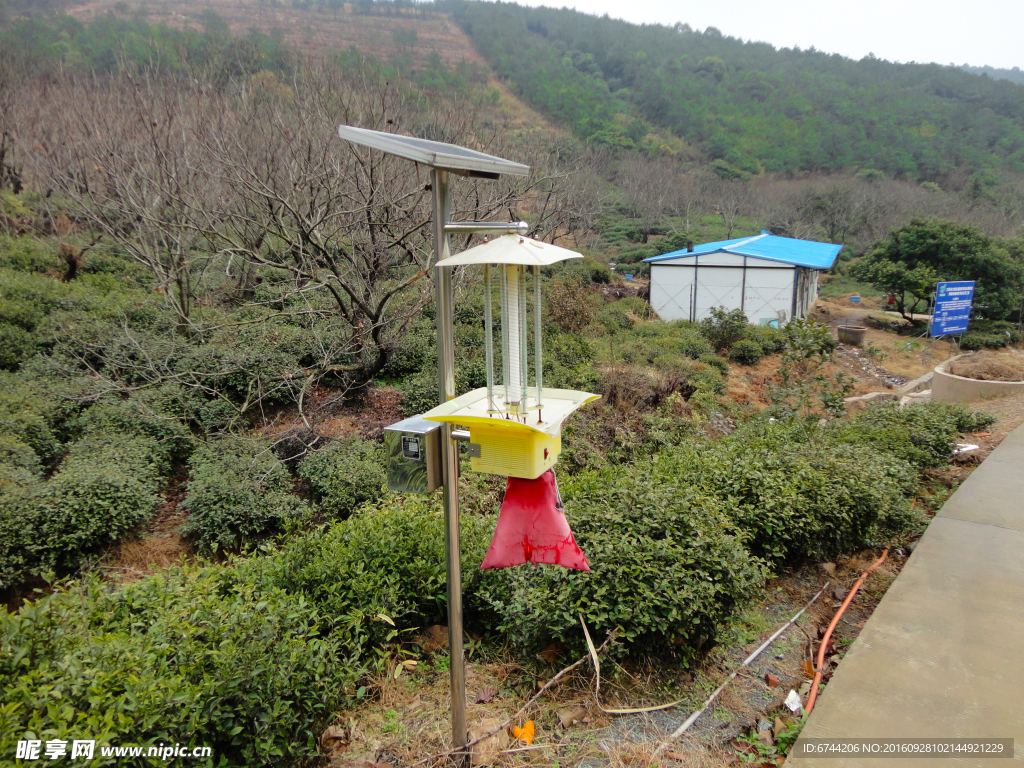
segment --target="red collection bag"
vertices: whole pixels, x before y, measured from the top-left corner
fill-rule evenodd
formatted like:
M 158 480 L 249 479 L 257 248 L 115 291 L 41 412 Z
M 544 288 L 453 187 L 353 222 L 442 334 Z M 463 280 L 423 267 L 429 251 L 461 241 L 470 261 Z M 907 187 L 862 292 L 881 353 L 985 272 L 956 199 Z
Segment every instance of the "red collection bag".
M 481 569 L 513 567 L 528 562 L 554 564 L 568 568 L 590 571 L 584 552 L 577 546 L 565 516 L 553 470 L 549 469 L 534 480 L 509 477 L 497 527 Z

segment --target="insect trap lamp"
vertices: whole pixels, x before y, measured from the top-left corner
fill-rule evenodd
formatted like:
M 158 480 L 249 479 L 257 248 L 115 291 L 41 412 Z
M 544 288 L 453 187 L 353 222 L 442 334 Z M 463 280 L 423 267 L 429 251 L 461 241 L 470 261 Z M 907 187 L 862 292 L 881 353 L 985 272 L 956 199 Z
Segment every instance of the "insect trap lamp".
M 540 267 L 583 256 L 570 250 L 517 235 L 506 235 L 438 262 L 437 269 L 476 266 L 483 269 L 486 372 L 486 386 L 456 397 L 423 414 L 422 419 L 469 427 L 470 464 L 472 471 L 509 476 L 508 483 L 494 538 L 481 568 L 508 567 L 528 562 L 557 564 L 586 571 L 590 569 L 567 524 L 553 470 L 561 449 L 561 431 L 564 421 L 581 406 L 598 398 L 598 394 L 543 387 L 542 315 Z M 500 306 L 500 383 L 496 376 L 494 306 L 495 293 Z M 534 386 L 529 386 L 529 324 L 527 308 L 532 304 Z M 532 303 L 527 299 L 532 282 Z

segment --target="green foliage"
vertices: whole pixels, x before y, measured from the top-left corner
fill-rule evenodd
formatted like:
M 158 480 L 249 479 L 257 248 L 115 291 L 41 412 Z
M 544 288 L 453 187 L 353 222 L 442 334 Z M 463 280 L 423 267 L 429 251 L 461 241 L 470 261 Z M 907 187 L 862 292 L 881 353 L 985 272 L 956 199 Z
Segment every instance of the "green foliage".
M 6 322 L 0 321 L 0 369 L 7 370 L 16 370 L 23 360 L 35 353 L 36 349 L 33 335 L 22 327 Z
M 32 548 L 42 563 L 64 569 L 75 569 L 91 554 L 122 539 L 151 515 L 159 502 L 159 449 L 154 440 L 114 432 L 98 431 L 74 443 L 53 477 L 40 487 L 36 507 L 41 518 L 38 522 L 38 538 Z
M 45 247 L 33 238 L 28 237 L 14 238 L 4 235 L 0 235 L 0 267 L 22 272 L 34 272 L 45 273 L 50 270 L 57 269 L 61 266 L 60 259 L 52 249 Z
M 386 480 L 381 449 L 378 445 L 356 438 L 333 441 L 329 446 L 312 453 L 299 463 L 297 474 L 306 481 L 323 512 L 335 519 L 342 519 L 349 516 L 363 503 L 377 503 L 383 497 Z
M 649 303 L 637 297 L 627 297 L 608 304 L 602 309 L 600 315 L 601 321 L 609 331 L 613 332 L 624 329 L 628 329 L 640 323 L 657 317 Z
M 316 752 L 319 734 L 344 702 L 353 698 L 360 668 L 355 662 L 345 618 L 327 616 L 304 597 L 244 582 L 226 584 L 223 568 L 198 568 L 170 571 L 115 591 L 93 580 L 26 604 L 14 613 L 0 612 L 0 699 L 0 751 L 12 755 L 16 741 L 27 737 L 71 740 L 85 733 L 98 740 L 95 765 L 151 765 L 147 758 L 101 761 L 99 745 L 115 744 L 210 746 L 217 765 L 299 764 Z
M 968 332 L 961 337 L 959 345 L 964 350 L 973 351 L 985 348 L 997 349 L 1021 342 L 1022 334 L 1015 324 L 1005 321 L 976 320 L 978 321 L 971 321 Z
M 151 439 L 153 450 L 160 459 L 160 472 L 167 475 L 173 462 L 185 459 L 193 446 L 193 437 L 184 424 L 177 418 L 146 402 L 147 398 L 143 395 L 125 399 L 109 399 L 92 406 L 67 422 L 65 428 L 73 437 L 84 438 L 111 432 L 134 435 Z
M 274 555 L 240 563 L 234 578 L 304 595 L 329 616 L 348 617 L 360 622 L 356 642 L 360 652 L 388 638 L 388 627 L 371 619 L 378 612 L 391 618 L 400 630 L 442 622 L 446 605 L 446 580 L 443 512 L 439 501 L 407 497 L 376 508 L 365 507 L 350 518 L 315 533 L 292 538 Z M 483 559 L 495 521 L 493 517 L 465 516 L 461 526 L 464 590 L 468 600 L 479 577 L 478 565 Z
M 769 355 L 778 353 L 784 350 L 787 338 L 784 332 L 769 326 L 759 326 L 751 325 L 744 331 L 744 338 L 752 341 L 758 344 L 764 355 Z
M 743 365 L 755 365 L 763 358 L 764 354 L 762 347 L 755 341 L 747 339 L 741 339 L 733 344 L 730 348 L 729 353 L 730 359 Z
M 853 266 L 852 275 L 895 297 L 898 310 L 905 316 L 930 300 L 937 281 L 975 280 L 974 306 L 987 316 L 1000 319 L 1019 309 L 1021 292 L 1024 288 L 1024 265 L 996 242 L 972 226 L 946 221 L 917 219 L 891 233 L 888 240 L 877 244 L 873 251 Z
M 726 311 L 724 307 L 712 307 L 709 312 L 709 317 L 701 320 L 700 325 L 701 332 L 717 351 L 729 349 L 747 333 L 748 319 L 743 311 L 739 309 Z
M 902 461 L 870 448 L 837 442 L 824 449 L 802 442 L 803 438 L 783 424 L 758 427 L 734 435 L 707 450 L 684 449 L 673 455 L 667 471 L 679 476 L 679 483 L 691 482 L 730 504 L 732 520 L 747 534 L 746 542 L 752 553 L 777 565 L 795 558 L 829 557 L 858 547 L 875 534 L 880 524 L 902 528 L 910 518 L 906 497 L 916 489 L 917 475 Z
M 722 358 L 714 354 L 707 354 L 699 356 L 699 361 L 708 367 L 716 369 L 724 376 L 728 374 L 729 368 L 728 363 Z
M 988 414 L 974 412 L 958 404 L 936 402 L 911 404 L 901 409 L 895 402 L 885 402 L 866 409 L 852 420 L 834 425 L 835 434 L 844 441 L 861 443 L 891 454 L 922 469 L 944 466 L 951 459 L 955 439 L 959 434 L 984 430 L 994 422 L 995 418 Z
M 202 548 L 215 552 L 245 548 L 260 538 L 281 530 L 285 523 L 301 515 L 306 509 L 305 503 L 291 493 L 291 479 L 287 471 L 267 445 L 259 441 L 236 438 L 224 438 L 210 443 L 195 451 L 190 462 L 190 480 L 183 507 L 190 513 L 180 532 L 197 540 Z
M 779 173 L 842 172 L 855 167 L 867 179 L 884 175 L 929 180 L 944 178 L 955 168 L 1019 168 L 1024 154 L 1024 87 L 935 64 L 895 64 L 870 56 L 857 61 L 814 50 L 784 49 L 724 36 L 713 27 L 699 32 L 680 25 L 637 25 L 566 9 L 466 3 L 453 6 L 453 14 L 492 68 L 528 103 L 584 140 L 610 152 L 642 150 L 654 153 L 667 141 L 648 141 L 645 134 L 674 135 L 703 150 L 718 174 L 734 180 L 762 170 Z
M 780 386 L 772 389 L 770 413 L 779 419 L 800 424 L 807 430 L 821 418 L 838 417 L 845 413 L 845 399 L 853 389 L 853 379 L 839 370 L 831 378 L 823 369 L 838 343 L 831 335 L 827 326 L 814 320 L 796 319 L 787 324 L 785 331 L 787 340 L 780 368 Z
M 674 483 L 659 462 L 645 462 L 624 473 L 617 468 L 584 474 L 562 482 L 568 517 L 578 543 L 587 555 L 591 572 L 568 571 L 555 566 L 509 569 L 483 575 L 478 598 L 496 615 L 497 627 L 515 645 L 536 648 L 557 639 L 580 647 L 579 617 L 582 613 L 592 634 L 599 639 L 618 626 L 625 650 L 666 652 L 679 643 L 678 653 L 689 658 L 714 637 L 719 625 L 753 594 L 762 577 L 758 565 L 749 558 L 720 504 L 693 488 Z

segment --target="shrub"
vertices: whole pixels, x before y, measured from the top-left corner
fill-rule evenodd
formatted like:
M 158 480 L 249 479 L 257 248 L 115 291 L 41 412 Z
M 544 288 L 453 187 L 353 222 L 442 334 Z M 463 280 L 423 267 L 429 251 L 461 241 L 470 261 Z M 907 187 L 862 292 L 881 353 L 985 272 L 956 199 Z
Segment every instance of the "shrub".
M 95 434 L 73 444 L 52 479 L 42 485 L 38 496 L 39 524 L 39 541 L 35 547 L 42 563 L 68 569 L 77 568 L 88 555 L 121 539 L 149 517 L 159 502 L 158 448 L 152 440 L 110 432 Z
M 618 626 L 624 652 L 649 649 L 665 653 L 679 643 L 678 652 L 689 658 L 714 637 L 717 630 L 754 591 L 762 578 L 758 567 L 747 554 L 719 502 L 690 487 L 674 484 L 657 461 L 634 467 L 627 473 L 616 467 L 580 475 L 562 482 L 570 525 L 593 570 L 589 572 L 569 571 L 552 565 L 484 573 L 471 605 L 493 613 L 498 630 L 516 646 L 534 649 L 557 639 L 581 647 L 580 613 L 597 641 Z
M 934 468 L 944 466 L 952 456 L 954 438 L 960 433 L 982 430 L 994 422 L 994 417 L 988 414 L 977 414 L 958 404 L 944 403 L 914 403 L 902 408 L 896 403 L 890 401 L 867 408 L 850 421 L 835 426 L 835 439 L 851 442 L 861 442 L 891 454 L 920 468 Z
M 211 442 L 195 452 L 190 462 L 191 476 L 183 506 L 190 514 L 181 529 L 182 534 L 196 539 L 203 549 L 214 552 L 244 548 L 260 537 L 279 531 L 287 521 L 301 515 L 307 507 L 303 501 L 290 493 L 292 480 L 285 468 L 265 443 L 234 438 L 226 438 Z
M 716 369 L 724 376 L 728 375 L 729 367 L 727 361 L 715 354 L 707 354 L 700 356 L 699 361 L 709 367 Z
M 601 312 L 601 322 L 612 332 L 617 330 L 628 329 L 646 320 L 657 319 L 657 316 L 647 302 L 636 297 L 627 297 L 606 305 Z
M 728 349 L 747 332 L 748 324 L 748 318 L 742 310 L 738 309 L 726 311 L 724 307 L 715 307 L 710 309 L 708 317 L 700 321 L 700 332 L 712 345 L 716 351 Z
M 0 322 L 0 369 L 7 370 L 16 370 L 23 360 L 35 353 L 35 345 L 34 336 L 23 328 L 4 322 Z
M 366 502 L 375 503 L 383 497 L 386 480 L 381 449 L 375 444 L 356 438 L 334 441 L 328 446 L 309 455 L 298 465 L 298 475 L 307 482 L 321 509 L 332 518 L 341 519 L 349 516 L 361 505 Z
M 403 415 L 410 416 L 423 413 L 438 405 L 439 400 L 437 374 L 432 372 L 422 372 L 406 379 L 399 385 L 399 390 L 402 396 L 401 411 Z
M 5 235 L 0 235 L 0 267 L 22 272 L 35 272 L 44 273 L 61 267 L 61 260 L 52 249 L 44 247 L 39 241 L 32 237 L 12 238 Z
M 12 463 L 0 463 L 0 590 L 6 590 L 21 584 L 29 573 L 38 563 L 36 550 L 40 545 L 39 529 L 41 510 L 37 501 L 40 483 L 37 474 L 30 469 L 16 466 Z
M 96 404 L 69 420 L 66 428 L 74 437 L 85 437 L 107 432 L 116 432 L 122 434 L 131 434 L 152 439 L 153 448 L 159 456 L 161 473 L 168 473 L 173 461 L 185 458 L 193 446 L 193 437 L 184 424 L 175 416 L 162 412 L 139 398 L 111 399 Z
M 243 583 L 258 583 L 305 595 L 328 615 L 340 617 L 352 615 L 368 617 L 360 628 L 361 647 L 385 640 L 390 627 L 368 619 L 380 612 L 393 619 L 398 629 L 420 627 L 443 621 L 446 609 L 446 582 L 444 514 L 438 499 L 404 498 L 380 507 L 365 507 L 345 521 L 336 522 L 321 532 L 291 538 L 276 554 L 243 562 L 232 576 Z M 461 522 L 464 592 L 467 596 L 473 593 L 483 558 L 496 522 L 493 516 L 464 516 Z
M 211 746 L 216 765 L 300 765 L 316 753 L 318 736 L 344 702 L 353 699 L 361 665 L 353 658 L 346 618 L 327 616 L 304 597 L 250 584 L 225 585 L 222 567 L 167 571 L 121 589 L 111 589 L 94 580 L 26 604 L 16 613 L 0 612 L 0 696 L 5 703 L 0 750 L 13 756 L 16 742 L 28 733 L 69 741 L 86 734 L 104 744 Z M 151 760 L 118 758 L 117 765 L 148 766 Z
M 593 321 L 595 313 L 587 286 L 576 280 L 562 280 L 552 282 L 547 292 L 547 304 L 552 320 L 558 328 L 567 333 L 578 334 L 585 330 Z
M 783 332 L 775 328 L 768 326 L 757 326 L 751 325 L 745 331 L 744 338 L 748 339 L 758 344 L 765 355 L 775 354 L 781 352 L 785 347 L 787 338 Z
M 693 393 L 702 392 L 706 392 L 714 396 L 720 396 L 724 394 L 726 387 L 724 378 L 717 367 L 705 367 L 695 371 L 690 377 L 689 384 L 693 389 Z
M 762 359 L 764 354 L 760 345 L 754 341 L 744 339 L 734 343 L 730 349 L 729 353 L 730 359 L 742 365 L 755 365 Z
M 693 359 L 699 359 L 707 355 L 714 355 L 715 351 L 714 346 L 702 336 L 695 334 L 690 335 L 683 335 L 667 342 L 667 346 Z
M 388 361 L 382 373 L 386 376 L 402 377 L 419 372 L 429 373 L 436 369 L 435 325 L 424 318 L 413 323 L 406 333 L 401 334 L 394 342 L 394 346 L 389 350 Z
M 746 543 L 752 553 L 777 565 L 796 558 L 827 557 L 860 547 L 884 525 L 903 526 L 910 517 L 906 498 L 916 487 L 916 474 L 904 462 L 864 446 L 836 445 L 827 450 L 800 442 L 782 426 L 771 426 L 762 437 L 745 431 L 701 451 L 686 448 L 666 458 L 666 473 L 676 478 L 676 482 L 695 484 L 728 504 L 729 513 L 735 524 L 747 534 Z

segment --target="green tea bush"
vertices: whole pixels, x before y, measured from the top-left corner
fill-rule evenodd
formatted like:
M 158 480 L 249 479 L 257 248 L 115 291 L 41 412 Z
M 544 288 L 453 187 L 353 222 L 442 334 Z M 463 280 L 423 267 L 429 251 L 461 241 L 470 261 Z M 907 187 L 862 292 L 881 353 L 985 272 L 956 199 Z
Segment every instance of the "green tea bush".
M 732 521 L 746 534 L 745 542 L 752 553 L 776 565 L 795 559 L 826 558 L 861 546 L 882 527 L 903 527 L 911 519 L 907 499 L 916 487 L 917 475 L 906 463 L 865 446 L 837 445 L 826 449 L 793 441 L 794 437 L 779 426 L 760 439 L 748 433 L 738 434 L 706 450 L 684 449 L 666 458 L 666 473 L 674 475 L 680 483 L 692 483 L 727 504 Z
M 729 351 L 730 359 L 740 364 L 749 366 L 757 364 L 763 358 L 764 354 L 760 345 L 756 341 L 744 339 L 738 341 L 733 344 Z
M 784 332 L 769 326 L 759 326 L 751 325 L 744 331 L 744 338 L 748 339 L 758 344 L 765 355 L 775 354 L 781 352 L 785 347 L 787 338 Z
M 22 584 L 28 575 L 38 564 L 37 550 L 41 544 L 39 531 L 41 511 L 37 499 L 40 492 L 39 474 L 30 468 L 19 467 L 12 463 L 0 463 L 0 590 L 6 590 Z M 2 458 L 11 457 L 9 453 Z
M 264 442 L 235 438 L 225 438 L 211 442 L 195 451 L 190 461 L 191 476 L 183 506 L 188 512 L 188 517 L 181 529 L 182 535 L 195 539 L 203 550 L 215 552 L 243 549 L 260 538 L 281 530 L 287 522 L 303 514 L 308 507 L 301 499 L 291 493 L 292 481 L 286 468 Z
M 85 437 L 107 432 L 114 432 L 150 438 L 153 446 L 161 461 L 160 470 L 162 474 L 169 473 L 172 462 L 186 458 L 195 440 L 182 421 L 173 415 L 162 412 L 140 398 L 133 397 L 128 399 L 111 399 L 95 404 L 68 421 L 66 428 L 74 437 Z
M 432 372 L 423 372 L 407 378 L 400 384 L 398 388 L 402 396 L 401 411 L 403 415 L 410 416 L 423 413 L 438 405 L 439 400 L 437 374 Z
M 0 321 L 0 369 L 12 371 L 17 370 L 21 363 L 36 352 L 35 340 L 33 335 L 23 328 L 9 323 Z
M 485 572 L 470 605 L 493 614 L 497 629 L 516 647 L 536 649 L 557 639 L 581 648 L 580 614 L 598 643 L 611 630 L 620 628 L 621 652 L 667 652 L 677 645 L 679 653 L 691 658 L 744 601 L 750 598 L 763 578 L 756 562 L 751 560 L 719 501 L 691 487 L 673 482 L 657 461 L 639 464 L 626 471 L 617 467 L 564 479 L 561 486 L 569 523 L 592 568 L 590 572 L 568 571 L 553 565 Z
M 658 318 L 648 302 L 636 297 L 627 297 L 606 305 L 600 312 L 601 322 L 611 331 L 629 329 L 643 321 Z
M 674 339 L 666 340 L 666 347 L 674 350 L 693 359 L 699 359 L 708 355 L 715 355 L 715 350 L 713 345 L 702 336 L 695 334 L 686 334 Z
M 700 356 L 698 361 L 709 367 L 716 369 L 724 376 L 728 375 L 729 367 L 727 361 L 715 354 L 707 354 Z
M 716 351 L 728 349 L 747 333 L 749 325 L 747 315 L 740 309 L 726 311 L 724 307 L 715 307 L 710 309 L 708 317 L 700 321 L 699 326 L 701 334 L 710 342 Z
M 386 479 L 382 450 L 378 445 L 356 438 L 335 441 L 311 454 L 299 463 L 297 473 L 309 486 L 312 495 L 324 513 L 336 520 L 350 516 L 361 504 L 378 502 L 384 495 Z
M 444 621 L 446 606 L 446 583 L 444 514 L 438 499 L 404 498 L 376 507 L 365 507 L 346 521 L 336 522 L 321 532 L 290 538 L 277 553 L 238 564 L 234 579 L 303 594 L 329 616 L 349 616 L 360 621 L 361 649 L 385 640 L 391 628 L 371 618 L 379 612 L 391 618 L 399 629 L 421 627 Z M 461 530 L 465 594 L 472 594 L 495 522 L 494 516 L 467 516 L 462 519 Z
M 706 392 L 716 397 L 724 394 L 726 389 L 725 381 L 718 367 L 706 366 L 705 367 L 694 371 L 691 375 L 688 382 L 693 392 Z
M 388 361 L 382 373 L 386 376 L 402 377 L 419 372 L 430 372 L 436 369 L 435 325 L 422 317 L 412 324 L 406 333 L 401 334 L 395 341 L 393 346 L 389 351 Z
M 22 272 L 33 272 L 44 273 L 51 270 L 59 269 L 62 265 L 60 257 L 50 248 L 45 247 L 39 241 L 32 237 L 12 238 L 6 235 L 0 235 L 0 267 Z
M 64 569 L 75 569 L 91 554 L 122 539 L 152 514 L 161 499 L 157 492 L 159 485 L 159 448 L 151 439 L 109 432 L 98 432 L 73 444 L 53 477 L 41 486 L 38 501 L 40 538 L 37 547 L 41 561 L 45 564 Z
M 120 589 L 110 589 L 93 580 L 26 604 L 14 613 L 0 613 L 0 752 L 12 755 L 19 738 L 70 739 L 97 738 L 95 765 L 150 766 L 151 758 L 100 759 L 100 745 L 138 744 L 146 747 L 162 743 L 212 747 L 212 766 L 300 765 L 316 753 L 319 735 L 344 703 L 353 699 L 362 667 L 353 656 L 351 636 L 345 618 L 326 615 L 302 595 L 246 583 L 225 584 L 223 568 L 211 567 L 186 570 L 173 569 Z
M 982 430 L 995 421 L 989 414 L 977 414 L 958 404 L 942 403 L 914 403 L 902 408 L 892 401 L 874 405 L 847 422 L 835 425 L 832 439 L 848 442 L 859 442 L 891 454 L 920 468 L 937 468 L 945 465 L 952 456 L 953 444 L 958 434 Z

